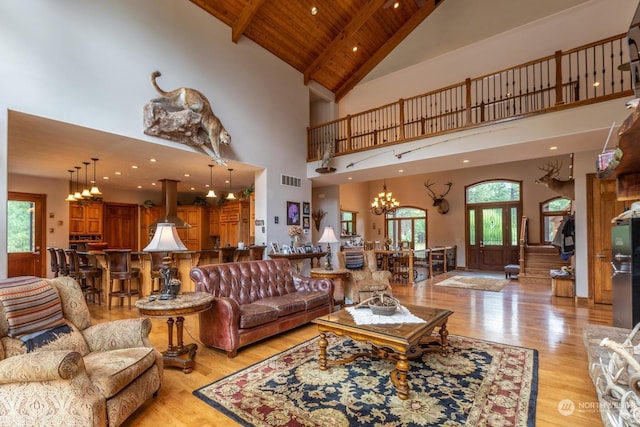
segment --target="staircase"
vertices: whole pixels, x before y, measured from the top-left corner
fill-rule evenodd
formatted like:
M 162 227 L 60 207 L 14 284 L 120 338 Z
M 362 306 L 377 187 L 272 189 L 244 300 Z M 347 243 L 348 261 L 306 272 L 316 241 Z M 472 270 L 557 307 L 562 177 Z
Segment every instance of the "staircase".
M 550 270 L 555 269 L 560 269 L 561 267 L 570 265 L 570 260 L 563 260 L 561 256 L 558 248 L 550 245 L 526 245 L 524 252 L 524 268 L 521 267 L 521 272 L 518 277 L 520 284 L 543 285 L 551 286 Z

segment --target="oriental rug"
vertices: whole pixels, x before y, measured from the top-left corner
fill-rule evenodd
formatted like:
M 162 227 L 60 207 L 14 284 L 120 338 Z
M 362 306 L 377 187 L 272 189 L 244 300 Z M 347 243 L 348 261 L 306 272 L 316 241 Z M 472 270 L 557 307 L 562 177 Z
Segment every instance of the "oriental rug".
M 500 292 L 504 287 L 510 283 L 510 280 L 487 277 L 475 276 L 465 276 L 457 275 L 433 284 L 436 286 L 462 288 L 476 290 Z
M 318 341 L 317 337 L 194 391 L 193 394 L 243 426 L 337 426 L 341 427 L 361 425 L 410 426 L 534 426 L 537 390 L 538 351 L 449 334 L 449 352 L 445 356 L 437 352 L 425 353 L 422 357 L 410 362 L 408 377 L 410 387 L 409 400 L 400 400 L 390 378 L 390 373 L 396 366 L 392 362 L 364 357 L 342 365 L 330 365 L 328 370 L 322 372 L 318 367 Z M 346 338 L 329 335 L 328 360 L 342 359 L 364 350 L 368 345 Z

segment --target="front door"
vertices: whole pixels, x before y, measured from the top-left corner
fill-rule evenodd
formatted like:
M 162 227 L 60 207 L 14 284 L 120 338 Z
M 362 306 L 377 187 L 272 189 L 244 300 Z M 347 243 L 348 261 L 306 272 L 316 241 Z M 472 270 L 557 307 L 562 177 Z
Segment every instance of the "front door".
M 7 235 L 8 277 L 14 277 L 26 275 L 41 277 L 46 277 L 46 257 L 44 248 L 46 199 L 46 195 L 25 193 L 9 192 L 8 198 L 7 215 L 8 220 Z
M 588 191 L 588 215 L 587 219 L 589 226 L 589 245 L 588 250 L 589 260 L 589 295 L 593 297 L 593 303 L 612 304 L 612 282 L 611 278 L 612 272 L 611 264 L 612 258 L 611 231 L 612 227 L 611 219 L 623 212 L 633 201 L 622 202 L 617 200 L 616 185 L 616 179 L 598 179 L 595 174 L 590 174 L 587 179 Z
M 467 205 L 468 240 L 466 253 L 468 254 L 467 264 L 471 269 L 486 270 L 502 270 L 506 264 L 518 264 L 518 239 L 519 213 L 518 204 L 510 203 L 494 203 L 496 204 Z

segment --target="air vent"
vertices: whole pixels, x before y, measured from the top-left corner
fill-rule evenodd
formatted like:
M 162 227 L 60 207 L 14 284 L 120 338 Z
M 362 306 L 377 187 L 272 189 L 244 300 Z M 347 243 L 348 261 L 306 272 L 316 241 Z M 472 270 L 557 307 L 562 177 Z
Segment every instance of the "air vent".
M 301 178 L 294 177 L 282 174 L 281 175 L 281 185 L 300 188 L 301 186 Z

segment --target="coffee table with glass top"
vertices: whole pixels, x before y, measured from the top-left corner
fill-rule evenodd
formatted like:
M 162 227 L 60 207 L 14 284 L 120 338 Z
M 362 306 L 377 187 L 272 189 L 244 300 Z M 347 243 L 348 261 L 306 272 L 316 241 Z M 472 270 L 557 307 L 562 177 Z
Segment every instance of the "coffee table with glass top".
M 404 305 L 412 314 L 422 319 L 426 323 L 394 323 L 357 325 L 350 313 L 343 309 L 318 318 L 312 321 L 317 324 L 320 333 L 319 346 L 320 351 L 319 360 L 319 369 L 328 370 L 328 365 L 349 363 L 358 358 L 363 356 L 382 358 L 395 362 L 395 369 L 391 372 L 390 376 L 400 399 L 408 399 L 409 389 L 407 381 L 407 375 L 409 368 L 409 361 L 418 358 L 426 351 L 436 350 L 446 354 L 448 330 L 446 326 L 449 316 L 454 312 L 444 309 Z M 367 342 L 371 344 L 371 350 L 353 355 L 345 359 L 339 360 L 327 360 L 326 350 L 328 345 L 325 333 L 332 333 L 339 336 L 346 336 L 354 340 Z M 431 335 L 437 326 L 440 337 L 435 342 Z M 369 310 L 367 307 L 361 310 Z

